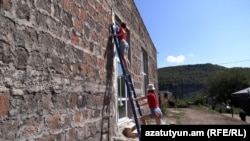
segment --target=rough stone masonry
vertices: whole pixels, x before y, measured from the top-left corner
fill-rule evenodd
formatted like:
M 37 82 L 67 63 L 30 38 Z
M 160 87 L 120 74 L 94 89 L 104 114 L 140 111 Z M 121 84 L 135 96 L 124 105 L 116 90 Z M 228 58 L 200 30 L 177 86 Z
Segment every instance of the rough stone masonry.
M 105 61 L 103 57 L 108 34 L 108 25 L 111 21 L 111 15 L 109 9 L 104 6 L 108 4 L 104 1 L 100 2 L 84 0 L 0 0 L 1 13 L 0 18 L 0 119 L 0 140 L 30 140 L 45 141 L 56 140 L 60 141 L 89 140 L 100 140 L 100 127 L 101 122 L 100 117 L 104 91 L 106 88 Z
M 132 60 L 132 71 L 134 71 L 134 78 L 135 86 L 140 92 L 141 81 L 140 54 L 141 48 L 148 51 L 149 69 L 148 80 L 152 82 L 157 83 L 156 51 L 138 12 L 134 4 L 133 0 L 120 1 L 104 0 L 0 0 L 0 141 L 78 141 L 82 140 L 87 141 L 99 141 L 115 134 L 117 125 L 115 115 L 116 111 L 114 93 L 112 85 L 113 81 L 112 75 L 108 74 L 114 70 L 107 65 L 111 57 L 104 57 L 109 34 L 108 27 L 112 20 L 112 9 L 121 19 L 126 20 L 131 29 L 131 39 L 130 43 L 133 47 Z M 111 113 L 110 125 L 102 124 L 102 110 L 104 103 L 109 103 Z M 101 127 L 108 131 L 107 134 L 100 134 L 103 132 Z M 104 101 L 107 94 L 110 101 Z

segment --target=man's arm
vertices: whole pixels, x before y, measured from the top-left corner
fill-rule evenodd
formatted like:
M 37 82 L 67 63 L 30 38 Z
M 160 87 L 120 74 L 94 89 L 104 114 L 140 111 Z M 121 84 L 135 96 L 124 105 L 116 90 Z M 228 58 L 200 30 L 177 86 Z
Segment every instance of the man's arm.
M 149 103 L 145 102 L 141 104 L 138 105 L 142 106 L 147 104 Z
M 133 98 L 132 96 L 132 99 L 133 101 L 137 101 L 142 100 L 147 98 L 147 96 L 143 96 L 141 97 Z

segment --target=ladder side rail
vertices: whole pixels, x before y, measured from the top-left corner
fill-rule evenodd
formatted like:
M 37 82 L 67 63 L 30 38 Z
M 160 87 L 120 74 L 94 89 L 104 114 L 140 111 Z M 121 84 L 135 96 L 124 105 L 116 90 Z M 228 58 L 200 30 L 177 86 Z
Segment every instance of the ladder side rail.
M 136 99 L 137 97 L 137 95 L 135 91 L 134 87 L 132 83 L 132 79 L 131 76 L 128 76 L 128 78 L 131 83 L 132 91 L 134 92 L 133 95 Z M 139 115 L 142 116 L 142 114 L 139 102 L 138 101 L 134 102 L 136 103 L 136 105 L 138 108 Z
M 135 109 L 134 102 L 131 98 L 132 96 L 131 92 L 132 94 L 132 92 L 130 88 L 129 89 L 129 85 L 128 82 L 129 84 L 128 80 L 126 80 L 127 88 L 127 92 L 129 96 L 129 100 L 132 107 L 132 110 L 136 125 L 137 131 L 139 138 L 140 138 L 141 133 L 140 129 L 140 125 L 137 117 L 137 113 Z

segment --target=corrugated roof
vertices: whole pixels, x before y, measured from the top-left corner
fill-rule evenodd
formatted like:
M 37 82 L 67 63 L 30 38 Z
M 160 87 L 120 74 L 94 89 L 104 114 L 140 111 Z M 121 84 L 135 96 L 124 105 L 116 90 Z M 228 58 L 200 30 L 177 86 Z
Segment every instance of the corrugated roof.
M 239 91 L 232 93 L 233 94 L 250 94 L 250 87 L 243 89 Z

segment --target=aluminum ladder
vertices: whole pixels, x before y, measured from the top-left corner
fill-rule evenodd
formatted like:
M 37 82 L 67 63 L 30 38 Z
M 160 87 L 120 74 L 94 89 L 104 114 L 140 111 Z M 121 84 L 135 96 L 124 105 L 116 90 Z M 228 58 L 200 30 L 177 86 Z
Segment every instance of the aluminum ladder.
M 141 133 L 140 124 L 138 120 L 136 109 L 137 106 L 139 116 L 142 116 L 142 114 L 140 106 L 138 102 L 139 101 L 135 101 L 131 100 L 132 95 L 135 99 L 137 96 L 134 87 L 134 85 L 132 81 L 131 74 L 127 75 L 126 73 L 126 69 L 120 52 L 119 47 L 119 42 L 117 37 L 115 35 L 114 37 L 114 41 L 116 46 L 116 50 L 118 54 L 118 55 L 121 65 L 122 70 L 125 77 L 126 86 L 127 86 L 128 97 L 131 105 L 134 118 L 134 119 L 136 126 L 139 140 L 141 140 Z M 117 31 L 116 30 L 119 26 L 115 24 L 111 24 L 110 26 L 112 34 L 116 34 Z

